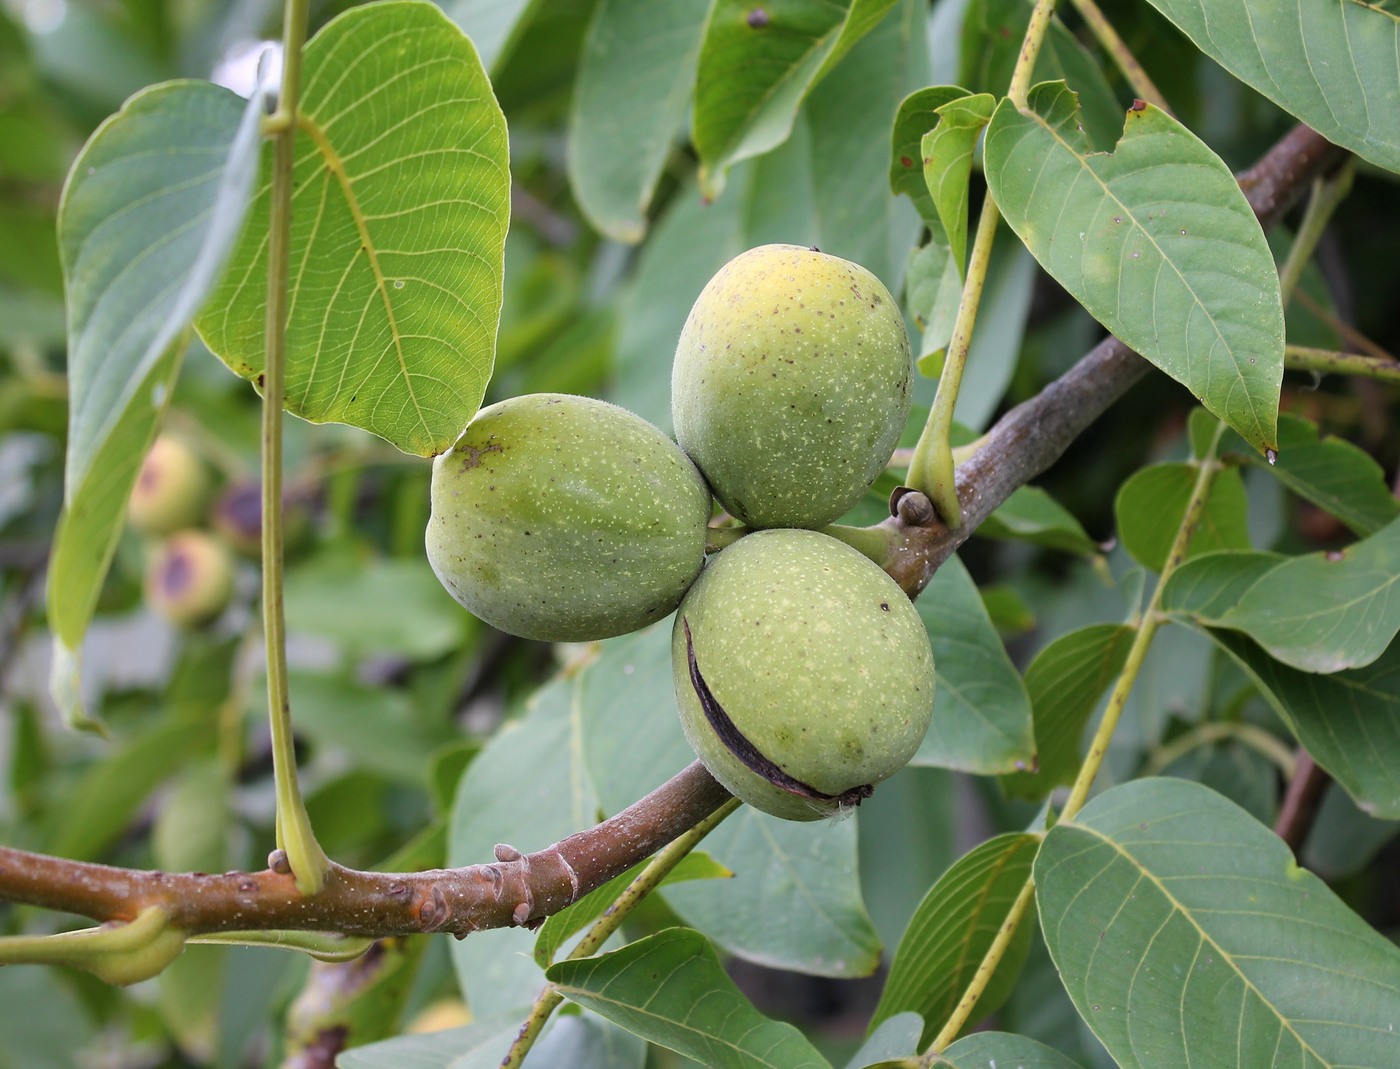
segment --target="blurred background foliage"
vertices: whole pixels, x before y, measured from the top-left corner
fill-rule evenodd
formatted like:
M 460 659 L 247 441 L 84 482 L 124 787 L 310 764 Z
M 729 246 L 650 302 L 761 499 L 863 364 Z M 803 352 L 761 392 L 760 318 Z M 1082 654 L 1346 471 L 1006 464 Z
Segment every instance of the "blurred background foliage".
M 273 799 L 256 615 L 256 560 L 237 555 L 231 604 L 207 626 L 181 629 L 154 610 L 141 590 L 152 539 L 125 534 L 88 644 L 88 700 L 112 730 L 104 740 L 60 728 L 47 697 L 42 580 L 60 499 L 65 426 L 64 323 L 54 224 L 66 169 L 87 135 L 134 90 L 170 77 L 246 78 L 253 43 L 276 34 L 280 7 L 271 0 L 5 0 L 0 6 L 0 768 L 0 840 L 17 847 L 131 866 L 209 870 L 261 867 L 272 842 Z M 743 248 L 774 240 L 816 245 L 869 266 L 904 302 L 915 337 L 929 311 L 916 288 L 917 213 L 888 189 L 890 123 L 904 94 L 930 83 L 1003 91 L 1025 9 L 1014 0 L 904 0 L 815 87 L 781 146 L 736 166 L 713 204 L 697 190 L 695 155 L 679 127 L 669 144 L 639 244 L 605 238 L 580 208 L 570 184 L 571 133 L 585 42 L 596 5 L 588 0 L 450 0 L 442 5 L 479 43 L 510 125 L 513 207 L 496 372 L 486 400 L 547 389 L 607 396 L 667 428 L 671 352 L 690 303 L 713 271 Z M 585 703 L 583 769 L 592 786 L 585 820 L 620 807 L 676 768 L 616 771 L 614 708 L 620 687 L 633 715 L 670 717 L 669 669 L 643 678 L 647 654 L 627 646 L 553 648 L 506 637 L 467 617 L 439 587 L 422 554 L 430 467 L 358 431 L 287 423 L 288 484 L 300 522 L 289 552 L 287 599 L 299 757 L 313 823 L 331 856 L 353 866 L 482 860 L 494 840 L 535 848 L 576 826 L 527 791 L 556 768 L 528 749 L 468 806 L 457 786 L 479 750 L 532 705 L 536 731 L 567 746 L 569 727 L 550 737 L 552 706 Z M 302 1044 L 339 1013 L 362 1042 L 420 1023 L 459 1023 L 458 983 L 476 955 L 509 956 L 511 932 L 449 948 L 438 938 L 384 947 L 358 996 L 333 998 L 324 968 L 276 951 L 193 947 L 158 979 L 121 991 L 67 969 L 0 970 L 0 1067 L 317 1065 Z M 1144 573 L 1115 543 L 1114 495 L 1141 465 L 1187 457 L 1188 394 L 1154 374 L 1088 431 L 1039 483 L 1066 510 L 1029 538 L 975 538 L 960 554 L 1018 668 L 1072 628 L 1121 621 L 1136 608 Z M 1237 733 L 1200 733 L 1203 723 L 1250 724 L 1286 742 L 1287 734 L 1235 667 L 1203 639 L 1179 629 L 1161 636 L 1114 745 L 1113 781 L 1151 769 L 1208 783 L 1268 823 L 1278 808 L 1281 778 L 1268 753 Z M 865 898 L 844 907 L 868 915 L 888 955 L 923 892 L 955 857 L 996 831 L 1024 828 L 1034 806 L 1006 799 L 993 781 L 914 767 L 884 786 L 842 833 L 857 856 Z M 1101 336 L 1101 329 L 1037 269 L 1008 233 L 998 247 L 958 417 L 974 433 L 1058 375 Z M 1334 348 L 1361 335 L 1386 352 L 1400 352 L 1394 249 L 1400 247 L 1395 178 L 1363 165 L 1289 311 L 1289 341 Z M 1146 4 L 1118 0 L 1103 6 L 1186 123 L 1235 168 L 1246 166 L 1292 124 L 1286 115 L 1201 56 Z M 256 395 L 206 353 L 189 355 L 165 429 L 193 449 L 214 483 L 200 526 L 215 530 L 216 501 L 257 479 Z M 1304 858 L 1373 924 L 1397 931 L 1395 824 L 1369 818 L 1332 787 Z M 798 1021 L 834 1056 L 855 1049 L 879 983 L 771 970 L 718 936 L 735 976 L 765 1012 Z M 1394 474 L 1399 450 L 1393 388 L 1365 380 L 1288 378 L 1282 407 L 1358 444 Z M 1096 1066 L 1106 1062 L 1069 1006 L 1039 940 L 999 1022 Z M 1296 551 L 1336 545 L 1347 533 L 1337 521 L 1247 469 L 1240 490 L 1252 545 Z M 1130 95 L 1070 14 L 1052 60 L 1097 101 L 1108 144 Z M 648 905 L 637 930 L 700 911 L 704 887 Z M 0 932 L 60 930 L 69 919 L 0 904 Z M 934 383 L 923 378 L 906 446 L 916 438 Z M 878 520 L 884 505 L 875 492 L 852 519 Z M 349 4 L 313 3 L 313 29 Z

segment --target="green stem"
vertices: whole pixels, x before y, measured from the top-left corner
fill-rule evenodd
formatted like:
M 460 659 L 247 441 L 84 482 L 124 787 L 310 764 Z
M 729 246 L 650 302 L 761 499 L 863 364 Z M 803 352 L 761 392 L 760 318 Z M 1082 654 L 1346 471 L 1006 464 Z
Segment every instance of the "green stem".
M 632 911 L 698 844 L 702 839 L 741 804 L 738 799 L 730 799 L 713 813 L 663 848 L 637 876 L 580 940 L 564 960 L 584 958 L 596 954 Z M 540 994 L 505 1058 L 500 1064 L 500 1069 L 519 1069 L 552 1013 L 564 999 L 554 984 L 548 984 Z
M 1309 371 L 1321 374 L 1332 373 L 1347 374 L 1400 383 L 1400 362 L 1388 359 L 1300 346 L 1290 345 L 1285 347 L 1285 368 L 1294 371 Z
M 1083 806 L 1104 759 L 1129 694 L 1141 670 L 1148 649 L 1163 619 L 1160 613 L 1161 599 L 1169 578 L 1185 559 L 1190 542 L 1199 524 L 1213 483 L 1222 466 L 1215 453 L 1226 426 L 1222 422 L 1217 428 L 1207 455 L 1198 462 L 1197 477 L 1184 515 L 1148 606 L 1137 623 L 1135 634 L 1123 667 L 1115 683 L 1102 719 L 1060 815 L 1061 822 L 1072 820 Z
M 882 526 L 856 527 L 837 524 L 821 528 L 821 532 L 842 542 L 857 550 L 882 567 L 889 563 L 893 546 L 898 537 L 894 531 Z
M 989 190 L 984 199 L 961 297 L 933 407 L 916 446 L 905 480 L 906 484 L 925 493 L 931 500 L 948 529 L 960 528 L 962 520 L 955 479 L 955 463 L 949 439 L 960 384 L 981 299 L 985 287 L 990 255 L 1000 214 Z M 1007 95 L 1014 105 L 1024 110 L 1036 59 L 1049 28 L 1055 0 L 1036 0 L 1010 82 Z
M 947 527 L 954 530 L 961 525 L 961 510 L 957 495 L 953 454 L 950 439 L 954 411 L 980 301 L 985 287 L 990 255 L 1000 214 L 989 190 L 985 197 L 970 256 L 967 274 L 935 399 L 925 426 L 916 445 L 905 481 L 907 485 L 927 494 Z
M 1034 896 L 1034 881 L 1028 877 L 954 1010 L 917 1064 L 922 1068 L 934 1066 L 942 1051 L 956 1039 L 972 1013 L 1004 956 L 1016 931 Z
M 1295 289 L 1293 299 L 1298 305 L 1317 318 L 1330 329 L 1337 333 L 1344 343 L 1368 355 L 1393 363 L 1400 362 L 1399 358 L 1369 337 L 1341 319 L 1331 310 L 1312 297 L 1306 290 Z
M 1355 157 L 1349 157 L 1346 163 L 1331 176 L 1314 180 L 1306 210 L 1284 265 L 1280 270 L 1280 287 L 1284 306 L 1289 303 L 1306 264 L 1311 257 L 1333 213 L 1350 192 L 1355 170 Z
M 732 544 L 747 534 L 751 533 L 751 529 L 745 526 L 727 526 L 725 527 L 707 527 L 705 534 L 705 548 L 707 554 L 716 552 Z
M 1056 0 L 1036 0 L 1010 82 L 1007 96 L 1017 108 L 1024 109 L 1027 105 L 1027 98 L 1037 57 L 1048 31 Z
M 1136 96 L 1170 115 L 1171 110 L 1164 97 L 1123 40 L 1116 32 L 1094 0 L 1071 0 L 1101 45 L 1113 60 Z
M 1107 709 L 1060 817 L 1061 821 L 1070 820 L 1082 807 L 1103 760 L 1126 699 L 1141 668 L 1146 651 L 1161 620 L 1159 610 L 1161 595 L 1169 577 L 1185 558 L 1186 550 L 1198 525 L 1214 479 L 1222 467 L 1214 455 L 1226 426 L 1219 424 L 1206 458 L 1199 462 L 1197 478 L 1166 564 L 1148 607 L 1139 621 L 1136 634 L 1123 669 L 1117 680 Z M 1035 884 L 1029 877 L 1023 885 L 1008 914 L 957 1006 L 917 1064 L 923 1069 L 933 1066 L 944 1049 L 958 1037 L 1004 956 L 1017 927 L 1033 899 Z
M 330 863 L 315 837 L 297 781 L 290 715 L 283 598 L 282 428 L 291 210 L 294 154 L 302 56 L 308 19 L 308 0 L 286 0 L 283 37 L 284 57 L 277 112 L 268 120 L 274 145 L 268 245 L 268 283 L 265 328 L 265 364 L 262 386 L 262 597 L 276 806 L 276 843 L 286 854 L 299 891 L 306 896 L 317 893 L 322 885 Z
M 1254 724 L 1229 721 L 1212 721 L 1198 725 L 1157 749 L 1148 762 L 1145 771 L 1148 775 L 1155 775 L 1179 758 L 1201 746 L 1233 739 L 1255 750 L 1280 769 L 1285 778 L 1292 779 L 1296 763 L 1293 751 L 1270 732 Z

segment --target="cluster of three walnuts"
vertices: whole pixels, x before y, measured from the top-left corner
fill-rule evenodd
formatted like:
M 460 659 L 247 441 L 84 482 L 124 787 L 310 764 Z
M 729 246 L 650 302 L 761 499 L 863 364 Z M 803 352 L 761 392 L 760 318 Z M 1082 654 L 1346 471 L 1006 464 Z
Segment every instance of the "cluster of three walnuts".
M 672 373 L 672 412 L 679 446 L 646 420 L 599 400 L 556 394 L 518 396 L 481 411 L 452 449 L 435 461 L 426 551 L 435 572 L 453 596 L 474 614 L 508 633 L 554 641 L 592 640 L 633 631 L 678 610 L 672 634 L 676 693 L 686 738 L 717 779 L 740 798 L 775 816 L 812 820 L 858 802 L 916 752 L 931 717 L 934 682 L 932 654 L 922 620 L 900 588 L 873 561 L 821 531 L 858 501 L 888 462 L 908 414 L 912 379 L 910 347 L 900 312 L 884 286 L 864 268 L 813 249 L 773 244 L 732 259 L 703 289 L 682 331 Z M 713 493 L 728 513 L 752 531 L 705 560 Z

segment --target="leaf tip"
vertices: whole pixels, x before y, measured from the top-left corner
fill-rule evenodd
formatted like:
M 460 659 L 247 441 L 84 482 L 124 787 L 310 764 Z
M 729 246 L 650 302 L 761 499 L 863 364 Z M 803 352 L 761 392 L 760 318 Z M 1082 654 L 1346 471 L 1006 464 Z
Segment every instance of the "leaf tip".
M 50 693 L 65 723 L 71 730 L 94 734 L 106 739 L 111 737 L 105 724 L 87 713 L 81 696 L 81 651 L 72 649 L 60 638 L 55 636 L 53 644 L 49 683 Z

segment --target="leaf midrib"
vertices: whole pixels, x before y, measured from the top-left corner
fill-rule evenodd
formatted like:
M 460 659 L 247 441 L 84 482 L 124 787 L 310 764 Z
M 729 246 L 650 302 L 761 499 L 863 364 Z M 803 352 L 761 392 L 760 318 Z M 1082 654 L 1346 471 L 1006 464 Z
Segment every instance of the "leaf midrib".
M 1162 260 L 1175 273 L 1195 304 L 1205 315 L 1219 341 L 1230 355 L 1235 372 L 1235 378 L 1251 402 L 1249 407 L 1254 427 L 1261 441 L 1265 441 L 1264 429 L 1254 409 L 1253 398 L 1248 382 L 1240 371 L 1235 349 L 1223 335 L 1215 317 L 1203 302 L 1195 289 L 1149 231 L 1138 219 L 1135 213 L 1114 194 L 1109 184 L 1089 164 L 1089 156 L 1094 155 L 1114 156 L 1128 136 L 1127 132 L 1110 153 L 1081 153 L 1059 134 L 1058 130 L 1035 111 L 1027 107 L 1016 109 L 1024 116 L 1041 126 L 1053 140 L 1072 155 L 1081 168 L 1102 190 L 1103 196 L 1118 207 L 1158 253 Z
M 321 126 L 307 115 L 299 114 L 297 118 L 298 129 L 310 137 L 322 159 L 324 166 L 337 182 L 356 228 L 386 314 L 395 355 L 404 385 L 420 427 L 425 434 L 431 435 L 430 428 L 416 394 L 403 350 L 402 338 L 385 276 L 379 262 L 377 248 L 370 235 L 364 214 L 359 204 L 349 175 L 346 171 L 343 162 Z
M 1296 1030 L 1291 1022 L 1236 963 L 1235 957 L 1224 949 L 1196 920 L 1194 916 L 1148 867 L 1117 842 L 1089 825 L 1071 822 L 1067 825 L 1096 837 L 1130 863 L 1141 876 L 1157 889 L 1173 910 L 1185 920 L 1197 933 L 1203 944 L 1209 945 L 1219 954 L 1222 961 L 1227 962 L 1240 981 L 1273 1013 L 1283 1030 L 1294 1037 L 1302 1049 L 1316 1058 L 1320 1064 L 1329 1069 L 1335 1069 L 1337 1064 L 1321 1056 Z

